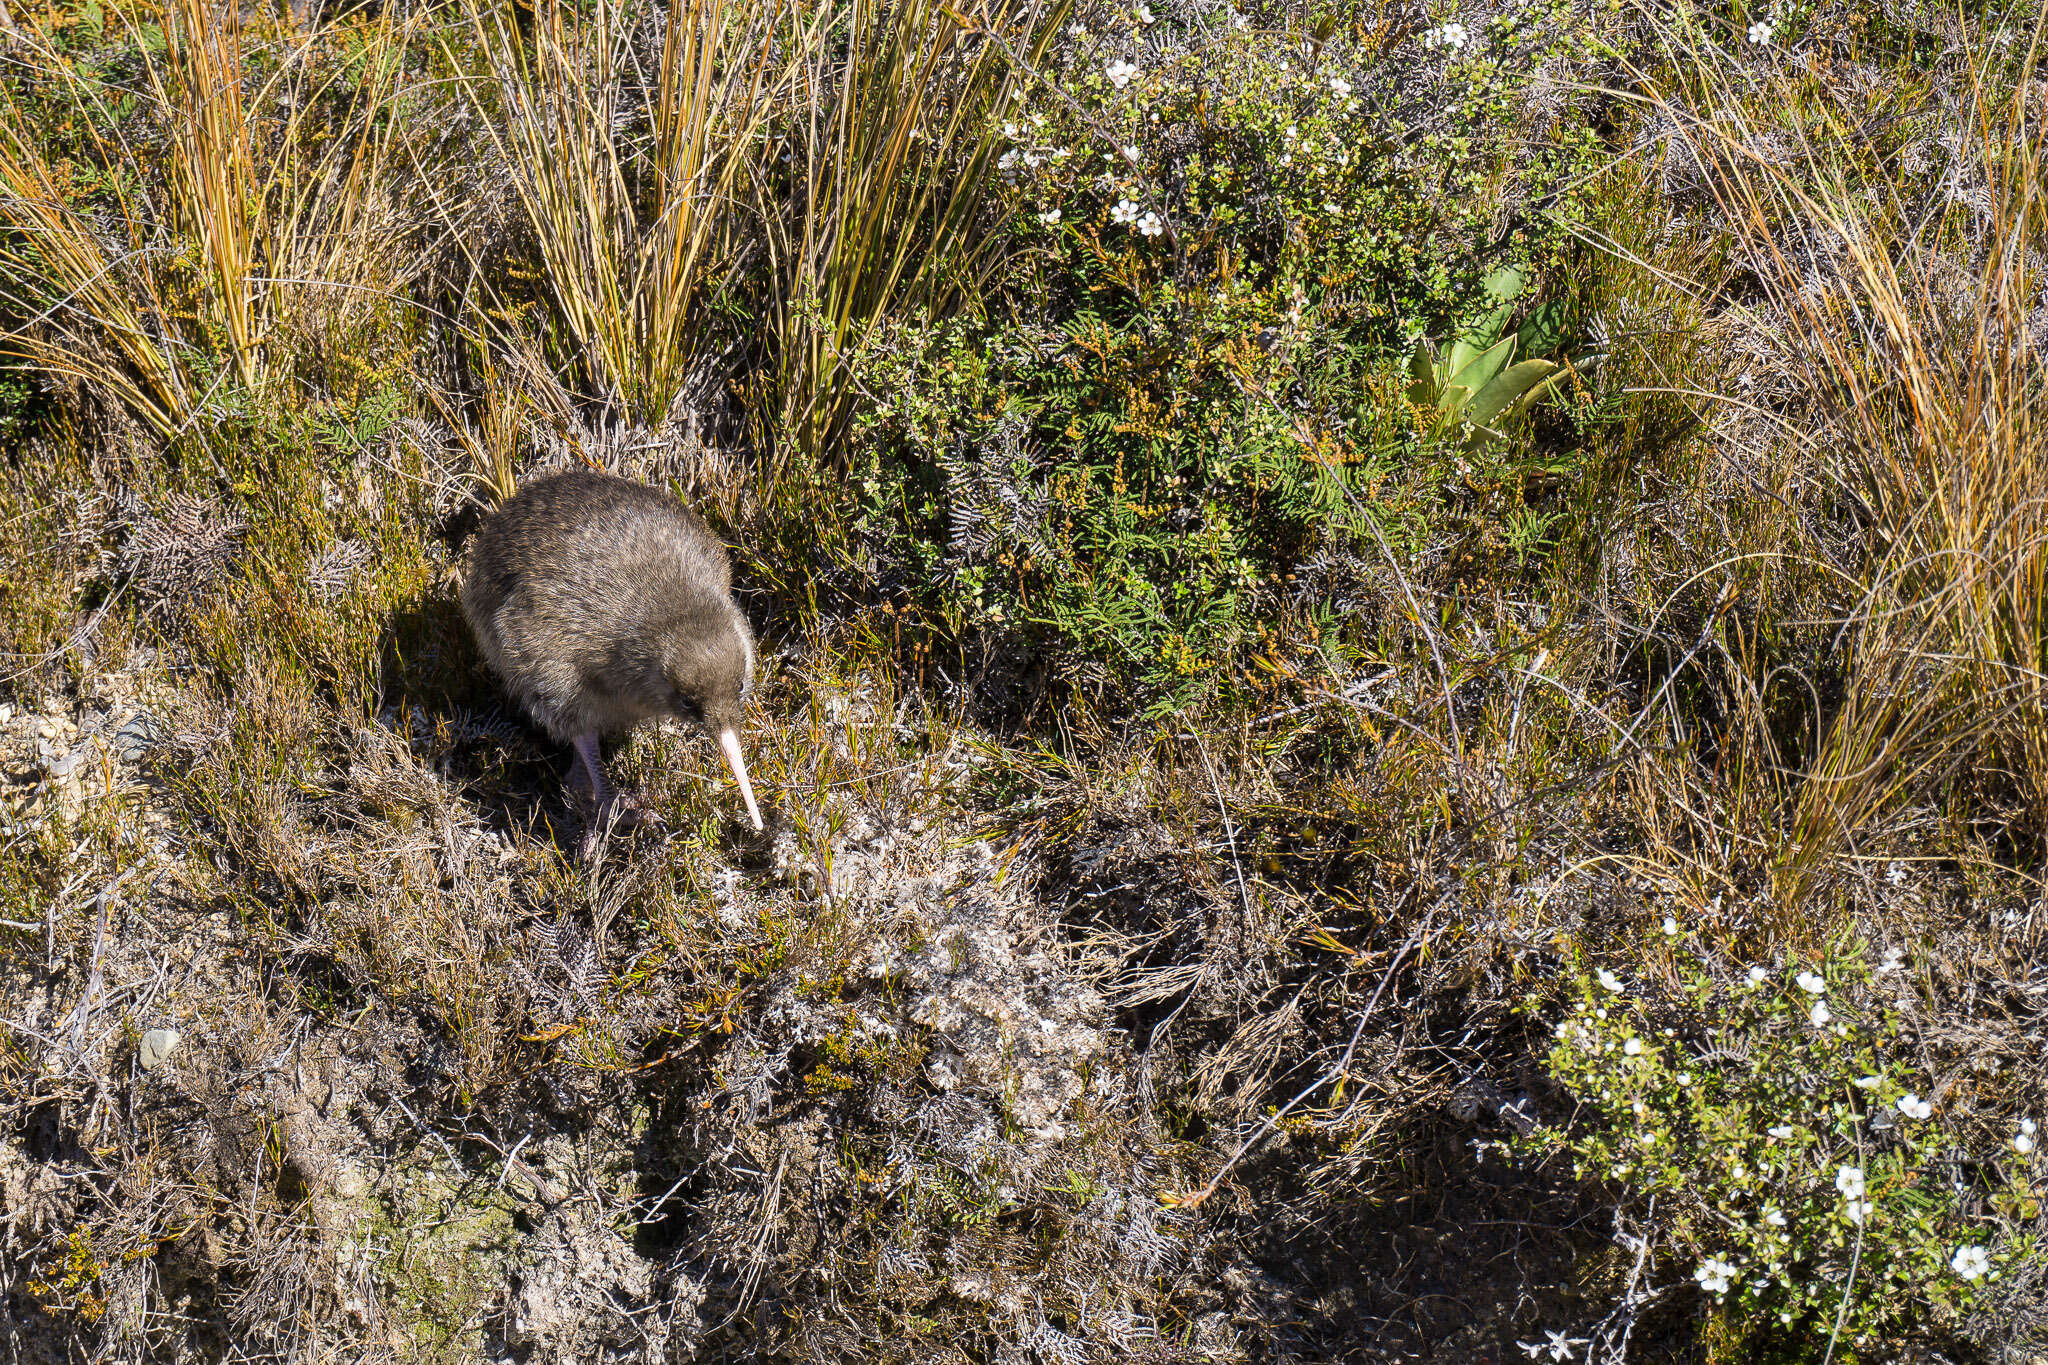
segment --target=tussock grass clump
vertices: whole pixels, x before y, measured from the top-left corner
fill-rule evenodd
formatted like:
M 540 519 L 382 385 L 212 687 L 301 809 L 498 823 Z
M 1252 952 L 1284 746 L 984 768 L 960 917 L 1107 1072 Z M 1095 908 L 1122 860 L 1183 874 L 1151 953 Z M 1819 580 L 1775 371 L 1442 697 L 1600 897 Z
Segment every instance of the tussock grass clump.
M 18 320 L 9 330 L 9 354 L 39 371 L 82 380 L 121 403 L 163 438 L 182 434 L 207 410 L 219 413 L 227 379 L 252 396 L 288 381 L 309 353 L 342 374 L 384 364 L 376 336 L 424 258 L 401 248 L 417 224 L 396 174 L 401 157 L 419 165 L 423 152 L 403 139 L 407 111 L 397 94 L 415 21 L 350 15 L 296 44 L 278 33 L 259 44 L 230 16 L 197 1 L 162 10 L 116 10 L 110 59 L 139 68 L 139 81 L 110 80 L 100 68 L 69 61 L 45 32 L 21 38 L 29 78 L 10 81 L 0 117 L 0 177 L 5 177 L 8 247 L 0 262 L 0 296 Z M 51 147 L 42 132 L 57 118 L 72 145 Z
M 629 419 L 653 429 L 710 400 L 741 341 L 718 323 L 721 308 L 730 308 L 758 230 L 744 210 L 765 128 L 787 82 L 772 54 L 784 16 L 775 5 L 746 11 L 700 2 L 661 16 L 606 3 L 589 16 L 551 3 L 530 22 L 501 8 L 470 3 L 464 28 L 440 35 L 444 59 L 460 71 L 470 50 L 480 54 L 485 71 L 465 81 L 474 110 L 508 170 L 559 321 L 599 393 Z M 488 272 L 473 277 L 491 308 L 507 306 Z M 452 217 L 468 206 L 445 205 Z

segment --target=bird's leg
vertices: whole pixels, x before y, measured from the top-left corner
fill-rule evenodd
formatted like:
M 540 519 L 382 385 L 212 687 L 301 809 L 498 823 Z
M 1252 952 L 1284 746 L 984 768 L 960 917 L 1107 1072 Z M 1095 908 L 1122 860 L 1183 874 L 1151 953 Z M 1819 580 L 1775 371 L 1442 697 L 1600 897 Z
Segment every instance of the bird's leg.
M 590 802 L 593 808 L 602 809 L 611 793 L 602 773 L 599 750 L 599 738 L 595 732 L 573 736 L 571 743 L 577 759 L 576 770 L 572 770 L 570 779 L 573 786 L 577 783 L 577 769 L 581 772 L 589 790 Z
M 608 829 L 623 833 L 636 828 L 649 818 L 650 814 L 630 798 L 614 790 L 604 777 L 599 754 L 599 738 L 594 732 L 573 737 L 572 743 L 579 765 L 587 779 L 590 792 L 589 815 L 586 824 L 585 846 L 590 847 L 600 833 Z

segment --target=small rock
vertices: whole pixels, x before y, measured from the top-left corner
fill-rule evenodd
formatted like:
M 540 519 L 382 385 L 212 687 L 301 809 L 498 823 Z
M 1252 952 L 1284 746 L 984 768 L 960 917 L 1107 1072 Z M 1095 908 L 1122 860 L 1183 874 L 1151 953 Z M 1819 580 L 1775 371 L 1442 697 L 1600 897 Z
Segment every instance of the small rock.
M 148 710 L 139 710 L 118 729 L 113 737 L 112 745 L 118 757 L 130 763 L 137 762 L 166 737 L 165 727 Z
M 161 1065 L 181 1040 L 181 1034 L 175 1029 L 158 1028 L 149 1030 L 142 1035 L 139 1048 L 139 1061 L 145 1071 L 153 1070 Z

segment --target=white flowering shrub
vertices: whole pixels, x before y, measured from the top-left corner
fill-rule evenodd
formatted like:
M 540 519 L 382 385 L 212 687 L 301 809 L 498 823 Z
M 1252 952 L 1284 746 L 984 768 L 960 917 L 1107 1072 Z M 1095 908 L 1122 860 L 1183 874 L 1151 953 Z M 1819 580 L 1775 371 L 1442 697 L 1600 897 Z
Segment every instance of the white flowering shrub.
M 1546 513 L 1528 507 L 1527 490 L 1561 488 L 1584 443 L 1570 433 L 1464 452 L 1406 397 L 1409 359 L 1422 335 L 1448 340 L 1490 308 L 1483 282 L 1516 265 L 1532 283 L 1509 327 L 1540 307 L 1542 266 L 1572 247 L 1555 217 L 1501 205 L 1570 204 L 1600 153 L 1587 111 L 1549 100 L 1539 126 L 1524 117 L 1533 86 L 1549 89 L 1594 47 L 1586 11 L 1561 0 L 1532 0 L 1470 32 L 1453 20 L 1449 40 L 1403 42 L 1389 54 L 1364 20 L 1329 28 L 1313 46 L 1283 25 L 1254 26 L 1223 5 L 1089 12 L 1062 32 L 1035 80 L 996 113 L 999 230 L 1015 245 L 1001 284 L 1010 314 L 921 335 L 863 358 L 863 533 L 886 577 L 908 584 L 943 627 L 1028 636 L 1057 675 L 1163 715 L 1252 672 L 1280 624 L 1302 652 L 1320 651 L 1359 617 L 1331 606 L 1355 596 L 1383 552 L 1451 542 L 1473 574 L 1490 555 L 1521 566 Z
M 2013 1137 L 1996 1150 L 1974 1151 L 1938 1090 L 1898 998 L 1911 990 L 1900 954 L 1890 953 L 1874 967 L 1854 944 L 1835 945 L 1816 963 L 1751 968 L 1730 987 L 1673 936 L 1676 985 L 1641 986 L 1606 968 L 1577 976 L 1548 1061 L 1551 1072 L 1579 1103 L 1571 1122 L 1518 1140 L 1523 1151 L 1569 1163 L 1575 1176 L 1621 1193 L 1664 1258 L 1722 1310 L 1725 1325 L 1739 1332 L 1826 1341 L 1840 1318 L 1842 1347 L 1869 1346 L 1897 1323 L 1952 1318 L 2003 1266 L 2032 1248 L 2001 1213 L 2031 1210 L 2032 1120 L 2016 1120 Z

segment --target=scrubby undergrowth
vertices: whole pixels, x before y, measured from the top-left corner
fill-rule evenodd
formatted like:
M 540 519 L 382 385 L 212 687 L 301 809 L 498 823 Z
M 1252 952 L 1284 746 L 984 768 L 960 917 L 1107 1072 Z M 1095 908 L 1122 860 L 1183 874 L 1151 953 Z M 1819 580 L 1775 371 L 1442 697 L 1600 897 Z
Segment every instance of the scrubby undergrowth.
M 2048 1107 L 2040 870 L 2048 842 L 2048 444 L 2037 425 L 2048 325 L 2034 12 L 1887 7 L 1083 5 L 358 7 L 242 14 L 177 3 L 55 8 L 7 21 L 0 87 L 0 774 L 0 1289 L 12 1359 L 586 1361 L 2033 1360 L 2048 1348 L 2037 1120 Z M 607 757 L 666 822 L 584 860 L 554 753 L 485 675 L 454 602 L 465 537 L 521 479 L 578 462 L 676 487 L 724 531 L 764 659 L 747 741 L 771 827 L 750 838 L 702 738 L 655 726 Z

